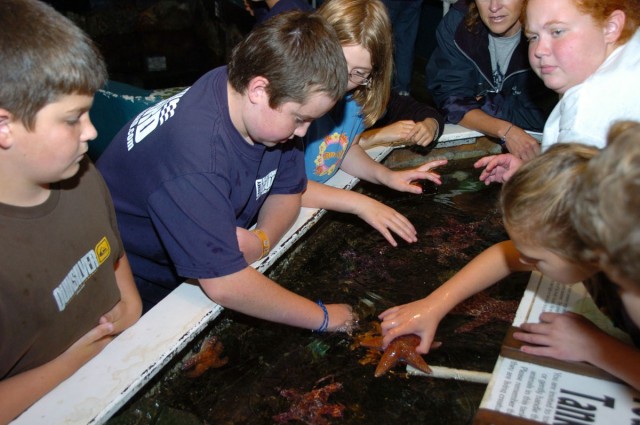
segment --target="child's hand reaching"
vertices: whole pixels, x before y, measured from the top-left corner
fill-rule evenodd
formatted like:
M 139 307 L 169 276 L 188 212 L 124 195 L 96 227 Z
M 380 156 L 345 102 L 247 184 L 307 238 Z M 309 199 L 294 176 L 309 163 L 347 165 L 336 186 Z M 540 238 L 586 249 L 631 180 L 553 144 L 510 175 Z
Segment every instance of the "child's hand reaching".
M 358 201 L 353 203 L 353 213 L 355 214 L 382 234 L 389 243 L 394 247 L 398 245 L 393 236 L 392 232 L 396 234 L 409 243 L 413 243 L 417 241 L 417 232 L 411 222 L 404 216 L 392 208 L 372 198 L 363 195 Z
M 383 347 L 386 347 L 394 339 L 399 336 L 409 334 L 416 334 L 422 339 L 416 350 L 419 354 L 426 354 L 432 346 L 433 341 L 437 327 L 442 317 L 437 311 L 437 307 L 428 297 L 404 305 L 396 306 L 386 310 L 378 316 L 382 320 L 381 327 L 383 337 Z
M 567 312 L 562 314 L 545 312 L 540 315 L 540 323 L 524 323 L 519 328 L 523 330 L 514 333 L 514 338 L 531 345 L 525 345 L 521 347 L 522 352 L 568 361 L 583 361 L 593 363 L 593 355 L 600 347 L 598 340 L 604 333 L 590 321 L 582 316 L 571 312 Z
M 503 183 L 510 179 L 524 162 L 514 155 L 509 153 L 507 154 L 494 155 L 483 157 L 474 163 L 475 168 L 484 168 L 479 178 L 482 181 L 487 185 L 494 183 Z
M 440 160 L 433 160 L 413 169 L 398 171 L 389 170 L 381 179 L 381 183 L 388 187 L 402 192 L 406 192 L 418 194 L 422 194 L 422 188 L 414 183 L 414 182 L 422 180 L 428 180 L 438 185 L 442 184 L 440 175 L 432 170 L 433 169 L 447 164 L 447 159 L 442 159 Z

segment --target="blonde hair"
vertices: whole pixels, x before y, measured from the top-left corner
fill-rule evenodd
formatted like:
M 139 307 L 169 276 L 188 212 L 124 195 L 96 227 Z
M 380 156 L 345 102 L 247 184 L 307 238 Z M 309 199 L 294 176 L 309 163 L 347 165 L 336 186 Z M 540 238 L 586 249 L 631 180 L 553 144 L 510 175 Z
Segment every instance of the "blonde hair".
M 576 205 L 571 215 L 574 226 L 589 248 L 584 254 L 584 259 L 588 261 L 597 261 L 605 272 L 621 276 L 640 285 L 640 196 L 640 122 L 622 121 L 611 126 L 608 136 L 608 144 L 601 154 L 592 160 L 586 168 L 577 190 Z
M 370 52 L 372 64 L 371 82 L 368 87 L 359 86 L 353 90 L 353 97 L 361 108 L 365 126 L 368 127 L 372 125 L 384 114 L 389 100 L 393 66 L 392 54 L 393 48 L 391 25 L 386 8 L 380 0 L 328 0 L 321 5 L 318 11 L 334 28 L 342 46 L 359 44 Z
M 504 184 L 501 192 L 500 201 L 505 226 L 512 232 L 529 242 L 545 248 L 564 258 L 573 262 L 581 261 L 585 246 L 572 225 L 570 215 L 574 204 L 577 184 L 588 163 L 598 152 L 597 148 L 576 143 L 562 143 L 551 146 L 546 152 L 525 164 Z

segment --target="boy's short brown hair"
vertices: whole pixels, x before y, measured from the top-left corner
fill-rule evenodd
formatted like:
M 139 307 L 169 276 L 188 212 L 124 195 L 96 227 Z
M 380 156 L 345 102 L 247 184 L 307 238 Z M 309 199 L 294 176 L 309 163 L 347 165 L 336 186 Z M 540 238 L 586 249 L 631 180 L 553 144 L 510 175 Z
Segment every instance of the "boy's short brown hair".
M 576 203 L 571 215 L 575 227 L 588 246 L 584 256 L 586 260 L 597 261 L 605 272 L 613 279 L 621 277 L 640 286 L 640 122 L 622 121 L 612 125 L 608 137 L 608 145 L 600 154 L 589 163 L 577 189 Z
M 233 89 L 240 93 L 244 93 L 250 81 L 257 76 L 265 77 L 269 82 L 267 89 L 270 99 L 270 106 L 274 109 L 289 101 L 305 104 L 310 94 L 321 92 L 326 94 L 335 101 L 341 99 L 346 92 L 348 77 L 346 61 L 337 37 L 332 27 L 320 16 L 296 10 L 279 14 L 258 26 L 240 43 L 233 49 L 232 56 L 228 66 L 228 78 Z
M 88 36 L 72 22 L 48 5 L 36 0 L 1 0 L 0 5 L 0 63 L 2 67 L 0 74 L 0 107 L 9 111 L 29 129 L 33 129 L 36 115 L 40 109 L 64 95 L 75 94 L 92 95 L 103 86 L 107 78 L 106 66 L 100 53 Z
M 547 249 L 572 262 L 580 262 L 585 246 L 572 225 L 570 214 L 575 202 L 575 195 L 578 181 L 589 161 L 599 153 L 597 148 L 576 143 L 560 143 L 550 147 L 546 152 L 525 164 L 503 185 L 500 200 L 504 222 L 507 229 L 527 241 Z

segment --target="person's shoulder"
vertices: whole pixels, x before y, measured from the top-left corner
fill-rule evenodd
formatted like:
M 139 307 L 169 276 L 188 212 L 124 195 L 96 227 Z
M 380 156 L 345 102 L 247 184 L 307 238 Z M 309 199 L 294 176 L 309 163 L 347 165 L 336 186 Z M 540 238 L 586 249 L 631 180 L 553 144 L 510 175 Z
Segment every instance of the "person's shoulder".
M 464 15 L 468 12 L 469 8 L 467 1 L 463 0 L 458 0 L 450 6 L 448 13 L 453 11 Z
M 466 6 L 462 9 L 453 7 L 458 3 L 455 3 L 444 16 L 438 26 L 437 32 L 451 34 L 447 37 L 452 37 L 458 30 L 461 25 L 463 25 L 466 14 Z
M 304 11 L 310 11 L 314 10 L 312 6 L 305 0 L 281 0 L 277 3 L 283 3 L 289 6 L 289 10 L 294 9 L 292 8 L 298 9 Z
M 284 12 L 295 10 L 310 11 L 314 10 L 312 6 L 305 0 L 279 0 L 268 12 L 259 19 L 258 23 L 262 23 L 272 17 Z
M 184 126 L 185 118 L 188 122 L 198 121 L 204 116 L 208 116 L 218 114 L 228 109 L 227 94 L 228 80 L 229 82 L 227 66 L 222 66 L 209 71 L 196 80 L 192 86 L 181 88 L 179 92 L 173 94 L 160 102 L 152 112 L 161 116 L 165 115 L 169 112 L 172 114 L 180 115 L 180 119 L 176 121 L 166 119 L 165 124 L 173 121 L 174 127 L 174 131 L 187 133 L 191 133 L 194 130 L 190 128 L 179 128 Z
M 456 27 L 462 22 L 466 15 L 467 11 L 466 5 L 464 8 L 458 8 L 452 7 L 457 4 L 454 4 L 444 16 L 443 15 L 442 22 L 450 27 L 454 26 Z
M 196 80 L 196 82 L 188 89 L 195 89 L 194 91 L 202 90 L 206 86 L 210 84 L 223 85 L 226 89 L 226 84 L 228 80 L 228 69 L 226 65 L 224 65 L 208 71 Z

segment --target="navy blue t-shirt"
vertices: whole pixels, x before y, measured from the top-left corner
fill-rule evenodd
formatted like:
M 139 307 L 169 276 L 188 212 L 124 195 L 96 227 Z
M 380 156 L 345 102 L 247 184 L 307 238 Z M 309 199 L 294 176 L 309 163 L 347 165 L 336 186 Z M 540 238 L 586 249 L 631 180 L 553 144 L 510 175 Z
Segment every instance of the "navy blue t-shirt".
M 121 130 L 98 160 L 97 164 L 111 191 L 124 246 L 140 291 L 147 304 L 157 302 L 187 278 L 214 278 L 238 272 L 248 266 L 237 244 L 236 227 L 247 228 L 253 224 L 262 205 L 269 194 L 295 194 L 304 191 L 306 184 L 302 147 L 298 139 L 269 148 L 261 144 L 250 145 L 233 126 L 228 112 L 226 67 L 220 67 L 206 74 L 191 87 L 143 111 Z
M 307 0 L 279 0 L 271 9 L 265 12 L 261 13 L 256 13 L 255 17 L 257 24 L 261 24 L 272 17 L 284 12 L 292 10 L 313 11 L 313 7 L 309 4 Z

